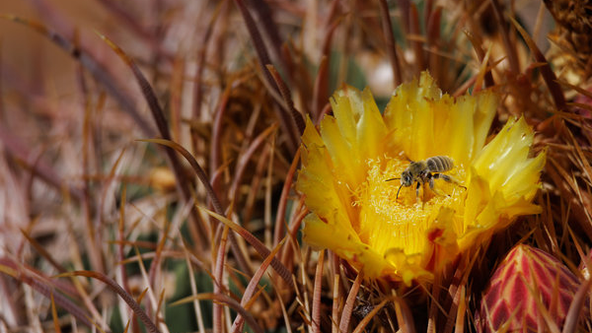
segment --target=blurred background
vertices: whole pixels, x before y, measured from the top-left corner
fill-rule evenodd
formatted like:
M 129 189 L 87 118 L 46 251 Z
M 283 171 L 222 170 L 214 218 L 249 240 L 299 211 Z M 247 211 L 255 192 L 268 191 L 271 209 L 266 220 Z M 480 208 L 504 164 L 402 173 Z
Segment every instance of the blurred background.
M 537 131 L 536 152 L 549 148 L 551 171 L 543 176 L 543 192 L 536 201 L 548 206 L 550 214 L 541 219 L 548 228 L 533 234 L 527 227 L 505 234 L 496 251 L 482 263 L 491 272 L 501 255 L 523 238 L 537 244 L 576 268 L 581 259 L 570 236 L 590 245 L 592 226 L 587 219 L 592 196 L 566 183 L 589 184 L 583 159 L 572 150 L 566 160 L 564 146 L 573 137 L 556 131 L 550 117 L 558 114 L 553 93 L 540 71 L 542 65 L 509 20 L 514 17 L 550 61 L 559 80 L 589 90 L 589 51 L 585 30 L 555 24 L 554 15 L 572 23 L 572 8 L 557 0 L 553 16 L 542 1 L 479 1 L 463 0 L 387 1 L 400 69 L 395 78 L 381 19 L 380 1 L 248 0 L 239 1 L 141 0 L 24 0 L 0 2 L 0 243 L 0 332 L 74 331 L 80 326 L 91 332 L 95 327 L 120 332 L 131 322 L 134 333 L 144 327 L 125 302 L 96 279 L 50 278 L 58 274 L 78 270 L 99 272 L 111 278 L 149 310 L 150 318 L 163 332 L 210 331 L 223 316 L 227 329 L 237 313 L 227 307 L 217 315 L 212 295 L 185 305 L 170 305 L 183 297 L 216 291 L 240 302 L 248 283 L 263 261 L 259 248 L 237 236 L 221 275 L 215 275 L 222 230 L 221 224 L 193 208 L 195 204 L 212 208 L 211 197 L 188 162 L 155 145 L 136 141 L 166 136 L 159 124 L 169 129 L 169 138 L 187 149 L 204 169 L 225 213 L 271 250 L 285 237 L 290 240 L 277 257 L 294 277 L 295 287 L 271 274 L 262 277 L 262 297 L 248 306 L 255 321 L 268 332 L 286 332 L 310 325 L 310 309 L 303 300 L 311 298 L 318 254 L 299 242 L 298 228 L 305 211 L 302 198 L 292 189 L 300 144 L 297 120 L 308 116 L 315 122 L 330 111 L 328 98 L 343 82 L 361 89 L 369 86 L 382 110 L 398 83 L 409 81 L 429 69 L 444 92 L 456 96 L 491 85 L 504 97 L 492 131 L 498 130 L 508 117 L 524 114 Z M 332 271 L 326 270 L 322 303 L 323 332 L 331 328 Z M 488 280 L 477 273 L 466 299 L 471 314 Z M 156 99 L 144 95 L 125 55 L 139 67 Z M 588 127 L 568 122 L 576 138 L 589 154 Z M 584 94 L 571 86 L 563 85 L 568 101 L 590 105 Z M 58 290 L 59 325 L 54 325 L 49 290 Z M 266 56 L 279 74 L 273 79 L 262 68 Z M 288 88 L 296 118 L 278 80 Z M 589 117 L 589 107 L 580 107 L 573 114 Z M 103 35 L 122 49 L 119 54 L 99 35 Z M 487 71 L 494 81 L 478 85 Z M 579 15 L 583 26 L 589 27 L 589 15 Z M 372 326 L 387 332 L 380 318 Z M 167 122 L 155 118 L 156 107 Z M 568 220 L 576 236 L 565 230 Z M 530 216 L 528 226 L 541 222 Z M 468 332 L 474 327 L 467 315 Z M 83 321 L 87 315 L 95 324 Z

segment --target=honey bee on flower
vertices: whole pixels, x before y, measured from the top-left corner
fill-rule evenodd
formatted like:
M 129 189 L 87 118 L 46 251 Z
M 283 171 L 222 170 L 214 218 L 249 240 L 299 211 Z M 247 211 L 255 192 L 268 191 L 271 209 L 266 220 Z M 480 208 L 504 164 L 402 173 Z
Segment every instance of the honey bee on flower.
M 304 240 L 314 248 L 331 250 L 369 277 L 408 283 L 412 281 L 432 281 L 435 274 L 460 255 L 472 250 L 495 233 L 509 226 L 517 216 L 538 213 L 540 208 L 531 202 L 539 187 L 539 175 L 545 161 L 544 152 L 533 158 L 530 150 L 534 134 L 523 119 L 510 119 L 500 132 L 486 144 L 488 133 L 497 108 L 498 98 L 494 92 L 483 91 L 473 96 L 467 95 L 455 99 L 439 90 L 428 73 L 423 73 L 419 79 L 397 88 L 382 115 L 368 89 L 361 91 L 347 85 L 336 92 L 331 99 L 333 116 L 325 116 L 317 130 L 309 120 L 302 138 L 302 165 L 296 188 L 306 196 L 305 201 L 311 212 L 305 219 Z M 427 183 L 434 191 L 424 191 L 424 200 L 417 200 L 418 189 L 406 188 L 415 183 Z M 401 175 L 400 189 L 387 180 Z M 437 166 L 426 166 L 436 155 L 438 162 L 447 162 Z M 432 183 L 434 178 L 445 179 L 435 187 Z M 409 160 L 426 162 L 411 166 Z M 461 185 L 465 190 L 456 190 Z
M 443 173 L 452 169 L 454 165 L 453 160 L 447 156 L 434 156 L 422 161 L 411 161 L 408 167 L 402 172 L 401 177 L 388 179 L 387 181 L 396 180 L 400 179 L 401 184 L 397 192 L 396 198 L 398 199 L 399 194 L 402 187 L 409 187 L 415 183 L 416 183 L 416 197 L 419 196 L 419 188 L 426 183 L 428 183 L 431 190 L 443 195 L 443 193 L 434 187 L 434 180 L 440 178 L 447 182 L 457 182 L 454 178 L 449 175 Z

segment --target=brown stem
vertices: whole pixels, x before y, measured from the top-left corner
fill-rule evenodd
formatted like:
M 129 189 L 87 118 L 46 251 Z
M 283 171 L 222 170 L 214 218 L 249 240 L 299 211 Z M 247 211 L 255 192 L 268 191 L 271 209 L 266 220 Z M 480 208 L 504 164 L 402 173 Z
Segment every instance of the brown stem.
M 380 9 L 383 32 L 385 36 L 386 46 L 387 51 L 391 65 L 391 67 L 393 74 L 393 82 L 395 88 L 400 85 L 402 81 L 401 76 L 401 71 L 398 59 L 395 40 L 393 32 L 391 19 L 389 10 L 388 5 L 386 0 L 379 0 Z

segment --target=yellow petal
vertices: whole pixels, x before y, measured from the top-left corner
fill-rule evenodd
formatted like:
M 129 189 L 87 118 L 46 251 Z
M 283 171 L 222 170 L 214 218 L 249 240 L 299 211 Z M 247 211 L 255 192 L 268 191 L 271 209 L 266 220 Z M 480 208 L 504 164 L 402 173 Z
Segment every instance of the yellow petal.
M 483 146 L 498 103 L 497 98 L 493 92 L 485 91 L 474 97 L 470 96 L 465 96 L 455 99 L 446 94 L 443 95 L 428 74 L 424 73 L 419 81 L 413 81 L 409 84 L 400 86 L 394 93 L 385 111 L 384 117 L 388 127 L 395 130 L 394 138 L 395 142 L 400 143 L 404 153 L 410 160 L 422 160 L 437 155 L 445 155 L 451 157 L 458 164 L 468 165 L 475 155 Z
M 310 214 L 305 217 L 303 231 L 304 237 L 304 241 L 311 245 L 317 249 L 323 249 L 328 248 L 341 257 L 348 260 L 355 268 L 359 269 L 363 268 L 367 275 L 373 277 L 380 276 L 386 273 L 385 271 L 393 270 L 385 259 L 359 240 L 356 234 L 351 229 L 341 227 L 341 224 L 336 224 L 331 219 L 327 220 L 321 220 L 316 214 Z
M 373 158 L 377 156 L 381 156 L 389 147 L 387 147 L 388 143 L 383 142 L 388 132 L 382 116 L 371 93 L 367 88 L 362 93 L 363 111 L 357 124 L 357 145 L 356 149 L 360 151 L 360 155 L 363 161 L 367 161 L 369 158 Z
M 535 159 L 529 158 L 530 150 L 533 140 L 534 134 L 522 117 L 518 121 L 510 120 L 487 146 L 479 154 L 473 164 L 475 172 L 478 176 L 488 180 L 491 192 L 501 191 L 505 200 L 510 203 L 524 197 L 532 199 L 538 187 L 539 174 L 544 165 L 545 153 L 540 154 Z

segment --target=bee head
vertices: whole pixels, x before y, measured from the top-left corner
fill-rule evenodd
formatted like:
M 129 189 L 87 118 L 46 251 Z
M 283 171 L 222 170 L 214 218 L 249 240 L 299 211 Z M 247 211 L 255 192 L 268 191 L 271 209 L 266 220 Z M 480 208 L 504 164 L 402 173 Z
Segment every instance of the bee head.
M 412 182 L 413 180 L 411 175 L 410 172 L 406 171 L 404 171 L 401 176 L 401 185 L 407 187 L 412 185 Z

